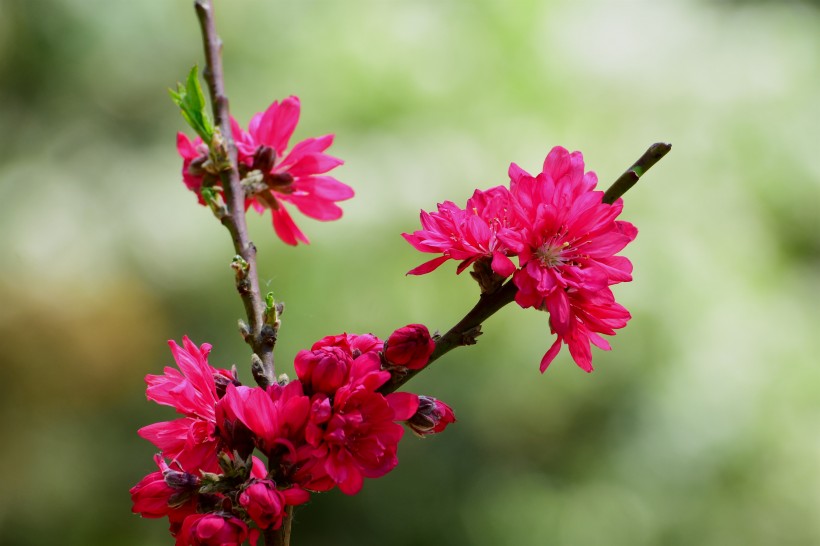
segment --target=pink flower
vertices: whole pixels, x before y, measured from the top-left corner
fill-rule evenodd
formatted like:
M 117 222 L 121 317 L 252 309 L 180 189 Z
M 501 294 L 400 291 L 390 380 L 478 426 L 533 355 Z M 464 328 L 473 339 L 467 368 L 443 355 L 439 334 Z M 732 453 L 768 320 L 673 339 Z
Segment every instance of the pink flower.
M 418 396 L 418 410 L 406 421 L 408 425 L 417 435 L 422 436 L 438 433 L 442 431 L 450 424 L 456 421 L 453 410 L 446 404 L 434 398 L 426 396 Z
M 303 394 L 302 385 L 299 381 L 292 381 L 283 387 L 276 384 L 269 386 L 266 391 L 258 387 L 253 388 L 228 385 L 226 394 L 220 402 L 220 415 L 225 415 L 226 419 L 240 422 L 254 435 L 257 447 L 269 456 L 278 451 L 294 452 L 296 447 L 304 441 L 304 428 L 307 421 L 310 408 L 310 399 Z
M 185 507 L 189 509 L 186 513 L 193 513 L 195 509 L 195 503 L 191 503 L 191 493 L 197 484 L 197 478 L 190 474 L 171 470 L 160 456 L 156 455 L 154 459 L 160 470 L 151 473 L 144 477 L 140 482 L 130 489 L 130 493 L 133 505 L 132 511 L 146 518 L 157 518 L 166 516 Z M 183 495 L 187 492 L 187 500 Z M 168 484 L 169 480 L 175 487 Z M 170 506 L 173 500 L 174 508 Z
M 248 527 L 243 521 L 233 516 L 210 513 L 206 514 L 191 514 L 184 520 L 181 530 L 177 536 L 176 546 L 239 546 L 248 539 Z
M 218 443 L 215 433 L 215 415 L 214 410 L 218 397 L 214 376 L 219 376 L 228 381 L 236 381 L 228 370 L 217 370 L 206 363 L 211 347 L 208 343 L 198 347 L 186 336 L 181 347 L 173 341 L 168 342 L 179 370 L 166 366 L 164 375 L 147 375 L 145 379 L 148 386 L 146 390 L 147 398 L 163 405 L 171 406 L 186 417 L 172 421 L 156 423 L 142 428 L 137 432 L 161 450 L 164 456 L 178 462 L 187 471 L 215 471 L 218 467 L 215 456 L 218 449 Z
M 276 529 L 281 528 L 286 506 L 303 504 L 309 500 L 309 493 L 297 486 L 282 490 L 277 489 L 276 484 L 270 480 L 253 480 L 242 492 L 239 497 L 239 503 L 258 526 L 262 529 L 272 528 Z
M 389 372 L 381 371 L 379 358 L 372 353 L 365 353 L 355 360 L 350 370 L 348 382 L 337 390 L 332 401 L 321 393 L 314 396 L 306 436 L 308 444 L 299 448 L 292 461 L 298 468 L 293 479 L 308 489 L 326 490 L 337 484 L 343 493 L 353 495 L 361 489 L 364 477 L 373 478 L 380 477 L 394 468 L 398 462 L 396 454 L 398 443 L 403 434 L 403 428 L 394 421 L 410 419 L 418 405 L 418 396 L 408 393 L 393 393 L 386 397 L 375 391 L 390 378 Z
M 300 103 L 297 97 L 291 96 L 280 102 L 273 102 L 265 112 L 255 114 L 251 119 L 248 132 L 235 136 L 240 161 L 249 170 L 261 170 L 266 189 L 254 195 L 250 202 L 260 214 L 267 208 L 271 209 L 274 229 L 279 237 L 288 244 L 296 245 L 298 241 L 310 242 L 294 223 L 284 205 L 289 202 L 307 216 L 322 221 L 336 220 L 342 216 L 342 210 L 335 202 L 350 199 L 354 194 L 352 188 L 324 174 L 342 164 L 342 160 L 323 153 L 333 143 L 333 135 L 311 138 L 299 142 L 287 153 L 288 145 L 300 116 Z
M 195 513 L 196 509 L 196 497 L 195 490 L 198 485 L 198 479 L 193 475 L 183 472 L 171 470 L 162 458 L 158 455 L 153 458 L 160 469 L 145 476 L 140 482 L 130 489 L 130 493 L 133 505 L 132 511 L 146 518 L 158 518 L 167 516 L 171 525 L 170 529 L 173 536 L 178 532 L 182 522 L 188 515 Z
M 187 471 L 194 472 L 198 470 L 214 472 L 219 468 L 216 456 L 219 446 L 215 433 L 215 423 L 193 418 L 181 418 L 176 420 L 151 424 L 138 430 L 139 435 L 153 444 L 161 451 L 164 457 L 176 462 Z
M 422 211 L 420 216 L 423 229 L 410 234 L 401 234 L 413 247 L 422 252 L 443 254 L 411 270 L 408 274 L 419 275 L 433 271 L 446 261 L 452 259 L 461 261 L 456 272 L 461 272 L 479 258 L 491 258 L 493 271 L 503 277 L 507 277 L 513 273 L 515 266 L 507 256 L 508 250 L 497 237 L 498 232 L 510 223 L 510 195 L 506 187 L 498 186 L 485 191 L 476 190 L 463 209 L 449 201 L 439 204 L 437 212 L 429 213 Z
M 615 329 L 625 326 L 629 316 L 625 309 L 614 302 L 609 286 L 616 283 L 631 280 L 631 263 L 625 258 L 615 255 L 636 237 L 637 231 L 632 224 L 616 220 L 622 209 L 622 200 L 610 205 L 602 202 L 603 192 L 594 190 L 598 179 L 593 172 L 584 173 L 583 157 L 580 152 L 571 152 L 556 146 L 546 158 L 542 172 L 534 178 L 513 163 L 509 171 L 516 220 L 499 234 L 499 239 L 518 255 L 520 267 L 512 278 L 518 289 L 515 300 L 519 305 L 549 311 L 551 331 L 559 337 L 541 361 L 542 373 L 560 350 L 561 341 L 567 344 L 576 363 L 587 372 L 592 370 L 589 342 L 608 350 L 609 346 L 598 334 L 613 335 Z
M 182 173 L 183 181 L 187 188 L 197 194 L 200 204 L 204 205 L 206 204 L 201 195 L 201 191 L 207 176 L 208 180 L 208 185 L 213 185 L 216 181 L 216 177 L 206 171 L 205 165 L 209 158 L 209 152 L 207 147 L 199 136 L 195 137 L 191 142 L 184 133 L 179 132 L 177 135 L 177 150 L 179 154 L 183 159 Z
M 417 370 L 424 368 L 427 364 L 431 355 L 435 349 L 435 343 L 431 337 L 428 328 L 421 324 L 410 324 L 397 330 L 390 335 L 385 345 L 385 358 L 391 364 Z
M 314 349 L 310 351 L 304 350 L 298 352 L 294 361 L 295 371 L 301 382 L 312 392 L 321 392 L 331 395 L 347 381 L 348 371 L 352 363 L 352 356 L 339 347 L 331 346 L 327 346 Z
M 371 334 L 364 334 L 360 335 L 343 333 L 338 335 L 324 337 L 313 344 L 311 350 L 333 347 L 338 347 L 353 358 L 365 353 L 377 353 L 382 350 L 384 343 L 381 339 Z

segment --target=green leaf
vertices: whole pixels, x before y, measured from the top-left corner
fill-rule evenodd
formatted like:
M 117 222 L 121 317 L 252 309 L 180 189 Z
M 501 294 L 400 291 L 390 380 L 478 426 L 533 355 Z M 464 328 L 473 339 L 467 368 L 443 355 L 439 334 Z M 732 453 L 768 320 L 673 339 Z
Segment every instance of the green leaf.
M 207 112 L 205 98 L 198 77 L 198 68 L 196 64 L 191 70 L 187 78 L 185 85 L 178 83 L 176 91 L 169 89 L 170 96 L 176 105 L 180 108 L 182 116 L 186 121 L 202 139 L 205 143 L 210 145 L 214 135 L 214 126 Z

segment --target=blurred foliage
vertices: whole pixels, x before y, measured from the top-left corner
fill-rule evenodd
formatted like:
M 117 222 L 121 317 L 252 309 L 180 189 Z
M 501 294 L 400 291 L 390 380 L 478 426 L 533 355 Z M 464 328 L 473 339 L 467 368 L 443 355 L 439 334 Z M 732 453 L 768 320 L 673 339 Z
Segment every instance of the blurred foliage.
M 335 154 L 347 161 L 337 176 L 358 190 L 338 224 L 296 219 L 314 241 L 310 247 L 287 248 L 273 237 L 268 217 L 250 219 L 265 286 L 288 304 L 277 352 L 280 371 L 291 371 L 293 354 L 327 333 L 371 331 L 382 336 L 411 321 L 446 330 L 474 303 L 475 286 L 446 267 L 421 279 L 403 276 L 423 259 L 398 236 L 417 227 L 417 212 L 447 198 L 462 203 L 474 189 L 503 183 L 510 160 L 535 171 L 552 144 L 583 150 L 588 164 L 607 185 L 654 140 L 669 140 L 675 149 L 627 197 L 625 216 L 642 231 L 627 253 L 635 265 L 635 283 L 617 287 L 616 296 L 634 313 L 631 325 L 612 339 L 613 352 L 595 354 L 596 373 L 584 375 L 564 353 L 542 377 L 536 368 L 550 342 L 545 315 L 509 307 L 490 320 L 478 346 L 453 352 L 408 386 L 452 403 L 460 420 L 442 437 L 404 440 L 399 468 L 350 499 L 337 492 L 317 496 L 295 519 L 295 544 L 488 545 L 820 544 L 820 441 L 820 369 L 816 364 L 820 295 L 820 12 L 798 3 L 723 2 L 430 0 L 247 0 L 217 3 L 232 110 L 243 121 L 275 99 L 297 93 L 304 103 L 298 138 L 336 132 Z M 248 380 L 248 353 L 234 329 L 242 310 L 228 266 L 232 253 L 227 234 L 181 185 L 173 133 L 185 127 L 166 91 L 203 57 L 196 19 L 189 2 L 5 0 L 0 5 L 0 339 L 5 392 L 0 401 L 7 447 L 0 455 L 0 543 L 11 545 L 171 544 L 165 523 L 132 516 L 127 490 L 151 469 L 152 446 L 137 437 L 136 428 L 173 415 L 145 401 L 142 377 L 172 362 L 163 340 L 188 336 L 214 344 L 214 365 L 237 363 Z

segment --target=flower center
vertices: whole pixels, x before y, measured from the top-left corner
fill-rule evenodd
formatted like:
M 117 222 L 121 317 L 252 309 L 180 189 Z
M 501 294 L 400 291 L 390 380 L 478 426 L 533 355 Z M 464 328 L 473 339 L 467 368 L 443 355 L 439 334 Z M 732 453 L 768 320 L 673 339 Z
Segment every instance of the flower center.
M 541 245 L 534 253 L 542 264 L 547 267 L 556 267 L 566 264 L 567 259 L 561 255 L 569 246 L 569 242 L 565 242 L 561 245 L 557 245 L 553 242 L 548 242 Z

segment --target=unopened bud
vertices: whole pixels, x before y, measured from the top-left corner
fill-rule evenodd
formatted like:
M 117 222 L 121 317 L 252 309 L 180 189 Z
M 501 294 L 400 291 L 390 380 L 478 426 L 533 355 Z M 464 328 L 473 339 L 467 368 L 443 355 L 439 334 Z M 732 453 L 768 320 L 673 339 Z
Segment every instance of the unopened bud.
M 412 417 L 405 422 L 417 435 L 422 436 L 438 433 L 442 431 L 451 423 L 456 421 L 453 410 L 446 404 L 434 398 L 426 396 L 419 396 L 419 402 L 418 409 Z
M 192 474 L 185 472 L 168 469 L 163 472 L 164 481 L 167 485 L 172 488 L 183 491 L 189 491 L 198 487 L 200 482 L 199 478 Z
M 426 366 L 435 348 L 435 343 L 431 337 L 428 328 L 421 324 L 410 324 L 397 330 L 391 334 L 385 344 L 384 356 L 387 362 L 394 366 L 401 366 L 413 370 L 420 370 Z

